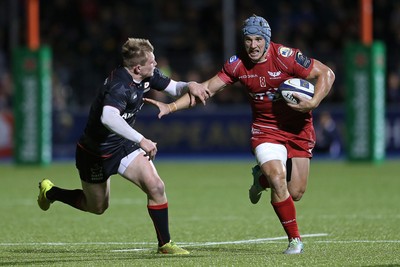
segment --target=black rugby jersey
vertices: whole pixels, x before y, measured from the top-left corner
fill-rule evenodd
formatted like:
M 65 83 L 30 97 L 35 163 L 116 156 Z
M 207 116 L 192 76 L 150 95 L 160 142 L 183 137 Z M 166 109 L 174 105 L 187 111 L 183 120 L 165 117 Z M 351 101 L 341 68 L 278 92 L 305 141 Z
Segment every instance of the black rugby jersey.
M 143 95 L 151 89 L 161 91 L 165 90 L 171 80 L 162 74 L 160 70 L 156 68 L 153 76 L 145 79 L 139 83 L 134 82 L 132 77 L 124 67 L 119 67 L 111 72 L 101 88 L 91 106 L 90 111 L 84 133 L 80 139 L 79 144 L 90 151 L 98 155 L 109 155 L 118 149 L 123 145 L 126 139 L 112 132 L 101 123 L 101 118 L 103 107 L 107 105 L 117 108 L 120 112 L 120 114 L 132 128 L 136 119 L 136 115 L 143 105 Z

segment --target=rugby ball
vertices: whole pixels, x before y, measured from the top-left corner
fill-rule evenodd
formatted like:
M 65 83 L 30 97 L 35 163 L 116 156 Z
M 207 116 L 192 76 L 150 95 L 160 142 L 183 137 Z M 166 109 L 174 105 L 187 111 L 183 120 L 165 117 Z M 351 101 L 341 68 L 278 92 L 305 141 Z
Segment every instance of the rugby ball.
M 311 83 L 303 79 L 297 78 L 293 78 L 287 80 L 280 84 L 278 90 L 281 95 L 286 102 L 294 104 L 298 104 L 298 99 L 293 96 L 293 93 L 297 93 L 298 95 L 308 99 L 311 99 L 314 95 L 314 85 Z

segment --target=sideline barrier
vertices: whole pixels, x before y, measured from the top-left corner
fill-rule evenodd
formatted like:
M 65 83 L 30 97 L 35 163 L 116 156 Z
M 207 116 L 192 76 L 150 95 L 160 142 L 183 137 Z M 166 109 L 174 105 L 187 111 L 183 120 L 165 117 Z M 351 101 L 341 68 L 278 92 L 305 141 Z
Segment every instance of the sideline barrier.
M 233 157 L 252 156 L 250 150 L 250 129 L 251 115 L 248 107 L 227 107 L 215 108 L 211 106 L 204 108 L 199 108 L 182 112 L 178 112 L 159 120 L 154 109 L 144 109 L 137 119 L 136 128 L 149 138 L 157 143 L 159 157 L 166 156 L 182 158 L 186 157 L 191 158 L 198 156 L 217 157 L 229 155 Z M 74 158 L 75 150 L 75 145 L 86 123 L 86 113 L 77 113 L 69 114 L 67 120 L 59 118 L 68 115 L 53 113 L 53 130 L 52 135 L 53 159 L 69 159 Z M 321 114 L 328 112 L 336 124 L 340 149 L 339 154 L 332 155 L 323 149 L 317 147 L 314 151 L 315 157 L 332 158 L 344 156 L 345 113 L 344 108 L 336 107 L 322 107 L 314 112 L 314 124 L 317 128 Z M 400 108 L 387 108 L 385 119 L 386 134 L 385 139 L 387 157 L 400 157 Z M 3 135 L 2 148 L 7 147 L 7 153 L 0 154 L 0 160 L 10 156 L 11 150 L 10 140 Z M 11 127 L 12 116 L 8 116 L 7 123 L 9 131 Z M 317 144 L 322 144 L 321 137 L 317 136 Z M 1 130 L 8 130 L 1 126 Z M 66 121 L 69 123 L 61 123 Z
M 197 155 L 209 156 L 228 155 L 251 155 L 250 148 L 250 130 L 251 116 L 249 107 L 245 106 L 236 107 L 232 106 L 222 107 L 206 106 L 180 112 L 158 119 L 155 109 L 144 109 L 137 118 L 136 129 L 158 144 L 159 156 L 170 156 L 189 157 Z M 86 114 L 72 114 L 73 122 L 70 128 L 61 129 L 60 126 L 54 127 L 57 131 L 53 133 L 53 141 L 54 157 L 73 157 L 75 152 L 75 143 L 84 127 L 86 120 Z M 385 138 L 386 146 L 386 152 L 388 156 L 400 156 L 400 108 L 392 109 L 388 108 L 386 115 L 386 134 Z M 314 112 L 314 124 L 317 128 L 319 116 L 324 112 L 328 112 L 336 124 L 341 150 L 335 157 L 343 157 L 345 134 L 345 113 L 344 108 L 336 107 L 322 107 Z M 320 154 L 325 157 L 330 156 L 327 152 L 315 150 L 316 157 Z

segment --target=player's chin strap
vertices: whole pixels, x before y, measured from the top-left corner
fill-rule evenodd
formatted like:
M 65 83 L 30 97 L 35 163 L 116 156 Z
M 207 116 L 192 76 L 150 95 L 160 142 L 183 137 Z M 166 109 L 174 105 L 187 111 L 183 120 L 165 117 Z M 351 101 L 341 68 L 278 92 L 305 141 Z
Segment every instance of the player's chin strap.
M 267 45 L 266 43 L 264 51 L 261 57 L 264 57 L 268 49 L 269 45 L 270 44 Z

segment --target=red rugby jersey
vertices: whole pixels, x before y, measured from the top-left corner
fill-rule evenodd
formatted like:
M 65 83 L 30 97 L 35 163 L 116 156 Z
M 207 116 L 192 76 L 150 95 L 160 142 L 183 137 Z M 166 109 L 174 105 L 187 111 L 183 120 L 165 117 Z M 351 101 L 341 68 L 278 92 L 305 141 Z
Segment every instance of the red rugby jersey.
M 312 123 L 312 117 L 311 112 L 303 113 L 295 111 L 289 107 L 283 99 L 276 101 L 272 101 L 279 85 L 284 81 L 290 78 L 306 78 L 310 72 L 313 66 L 314 60 L 303 55 L 299 49 L 290 48 L 282 45 L 271 42 L 266 56 L 267 60 L 261 63 L 253 63 L 246 59 L 242 59 L 234 54 L 224 65 L 218 75 L 226 84 L 232 84 L 238 81 L 246 87 L 251 105 L 253 117 L 253 123 L 262 126 L 272 127 L 286 130 L 303 128 L 307 124 Z

